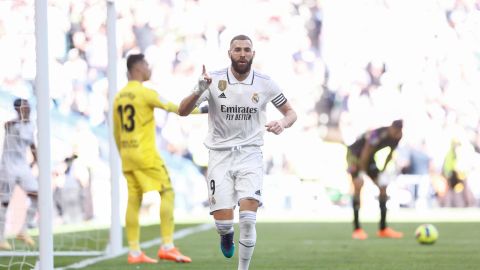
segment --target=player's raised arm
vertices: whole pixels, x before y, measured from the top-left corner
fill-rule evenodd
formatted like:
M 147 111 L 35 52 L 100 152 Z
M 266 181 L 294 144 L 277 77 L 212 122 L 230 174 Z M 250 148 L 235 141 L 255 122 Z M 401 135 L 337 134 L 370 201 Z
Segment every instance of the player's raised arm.
M 286 102 L 286 103 L 281 106 L 277 108 L 284 116 L 283 118 L 279 120 L 275 120 L 270 122 L 265 125 L 267 129 L 266 130 L 273 133 L 277 135 L 281 133 L 286 128 L 290 128 L 297 119 L 297 115 L 293 108 L 292 107 L 289 101 Z
M 203 93 L 205 91 L 208 89 L 212 81 L 211 77 L 210 77 L 206 71 L 205 65 L 203 65 L 202 69 L 202 73 L 199 79 L 198 78 L 198 82 L 195 86 L 194 89 L 190 95 L 186 97 L 182 100 L 178 109 L 178 114 L 181 116 L 186 116 L 190 114 L 195 108 L 198 100 Z

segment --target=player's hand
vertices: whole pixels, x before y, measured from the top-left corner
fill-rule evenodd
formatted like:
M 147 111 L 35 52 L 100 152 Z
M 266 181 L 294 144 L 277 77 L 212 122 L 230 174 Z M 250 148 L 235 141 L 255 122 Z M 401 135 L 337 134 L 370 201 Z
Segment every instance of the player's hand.
M 268 129 L 265 129 L 269 132 L 271 132 L 277 135 L 283 132 L 284 128 L 283 124 L 282 122 L 277 120 L 278 121 L 272 121 L 266 124 L 265 127 Z
M 198 80 L 198 82 L 194 89 L 194 94 L 199 95 L 201 95 L 204 91 L 208 89 L 212 81 L 212 79 L 208 74 L 206 71 L 205 65 L 203 65 L 202 68 L 202 73 Z

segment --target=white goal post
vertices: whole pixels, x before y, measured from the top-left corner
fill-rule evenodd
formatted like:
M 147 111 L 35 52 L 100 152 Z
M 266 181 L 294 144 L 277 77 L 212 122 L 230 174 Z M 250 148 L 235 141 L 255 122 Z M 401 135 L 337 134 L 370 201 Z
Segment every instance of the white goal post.
M 38 150 L 37 148 L 39 175 L 38 179 L 39 183 L 39 212 L 40 216 L 39 227 L 39 266 L 41 270 L 53 269 L 54 265 L 53 258 L 53 240 L 52 217 L 52 211 L 51 206 L 53 202 L 52 195 L 50 172 L 50 109 L 49 76 L 48 36 L 47 9 L 48 5 L 47 0 L 35 0 L 35 28 L 36 50 L 36 77 L 35 81 L 37 101 Z
M 119 196 L 120 192 L 119 181 L 120 163 L 115 144 L 113 133 L 113 117 L 112 115 L 113 111 L 111 108 L 109 111 L 108 123 L 109 131 L 109 156 L 111 185 L 111 213 L 110 236 L 108 251 L 109 255 L 116 255 L 121 253 L 122 247 L 122 230 L 120 216 L 120 201 Z M 108 97 L 110 106 L 112 106 L 115 94 L 117 90 L 117 63 L 118 55 L 116 43 L 116 16 L 115 1 L 111 0 L 107 0 L 107 23 L 108 67 Z
M 111 175 L 111 218 L 109 244 L 104 252 L 94 252 L 74 251 L 68 252 L 54 251 L 53 245 L 52 202 L 50 155 L 50 110 L 48 36 L 47 10 L 48 6 L 48 0 L 35 0 L 35 7 L 36 70 L 36 78 L 35 83 L 37 102 L 38 147 L 39 185 L 39 252 L 18 253 L 19 256 L 39 255 L 37 266 L 41 270 L 49 270 L 54 269 L 54 256 L 88 256 L 105 254 L 112 255 L 122 254 L 122 226 L 120 215 L 119 160 L 112 134 L 111 123 L 112 118 L 109 114 L 109 158 Z M 108 60 L 108 81 L 109 101 L 111 105 L 117 89 L 117 63 L 116 28 L 116 16 L 115 1 L 107 0 L 107 24 Z M 13 251 L 10 255 L 16 256 Z

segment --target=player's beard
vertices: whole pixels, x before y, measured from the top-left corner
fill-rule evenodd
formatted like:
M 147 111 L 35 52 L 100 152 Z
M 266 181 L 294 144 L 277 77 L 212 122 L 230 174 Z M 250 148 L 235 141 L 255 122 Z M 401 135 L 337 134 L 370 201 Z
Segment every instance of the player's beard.
M 251 70 L 251 66 L 253 62 L 253 58 L 249 60 L 243 68 L 239 66 L 239 65 L 238 61 L 233 60 L 232 56 L 231 59 L 231 63 L 233 70 L 237 73 L 242 75 L 247 73 Z

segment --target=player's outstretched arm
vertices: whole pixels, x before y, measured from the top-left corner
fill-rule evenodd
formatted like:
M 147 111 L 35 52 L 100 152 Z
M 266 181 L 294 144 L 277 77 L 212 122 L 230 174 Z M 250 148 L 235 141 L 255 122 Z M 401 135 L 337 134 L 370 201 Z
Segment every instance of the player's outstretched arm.
M 173 112 L 171 113 L 179 114 L 179 106 L 176 104 L 172 102 L 166 100 L 155 95 L 151 97 L 151 103 L 153 107 L 160 108 L 168 112 Z M 189 113 L 194 114 L 206 113 L 208 112 L 208 108 L 207 108 L 201 107 L 203 108 L 195 108 Z
M 200 97 L 203 93 L 205 91 L 208 89 L 212 81 L 211 77 L 207 74 L 206 69 L 204 64 L 202 68 L 202 73 L 194 89 L 190 95 L 186 97 L 182 100 L 178 109 L 178 114 L 181 116 L 186 116 L 193 112 L 194 110 L 197 102 Z
M 178 110 L 178 114 L 181 116 L 187 116 L 194 111 L 197 102 L 200 96 L 193 93 L 188 96 L 184 98 L 181 102 Z
M 284 116 L 283 118 L 279 120 L 275 120 L 270 122 L 265 125 L 267 129 L 266 130 L 273 133 L 277 135 L 283 132 L 284 128 L 290 128 L 297 119 L 297 115 L 296 113 L 288 100 L 286 103 L 281 106 L 277 108 Z

